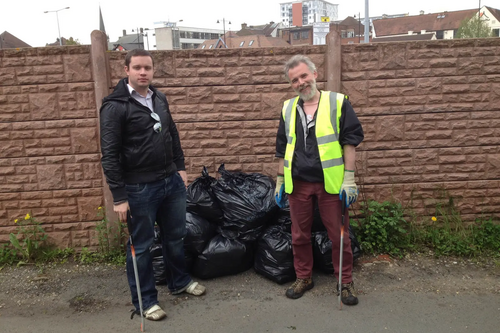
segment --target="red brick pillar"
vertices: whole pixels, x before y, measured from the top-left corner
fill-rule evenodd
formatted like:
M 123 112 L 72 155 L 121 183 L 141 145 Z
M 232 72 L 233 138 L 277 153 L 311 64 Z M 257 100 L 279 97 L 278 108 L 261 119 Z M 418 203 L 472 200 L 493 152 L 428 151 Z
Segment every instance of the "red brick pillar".
M 325 72 L 326 78 L 326 90 L 338 92 L 342 92 L 341 89 L 341 42 L 340 31 L 333 30 L 328 33 L 326 40 L 327 47 L 326 60 Z
M 102 99 L 109 95 L 111 83 L 109 63 L 107 55 L 107 36 L 102 31 L 94 30 L 91 34 L 91 48 L 92 72 L 94 84 L 95 99 L 98 118 L 100 120 L 99 110 L 102 104 Z M 113 200 L 112 195 L 106 182 L 103 173 L 103 183 L 104 205 L 105 213 L 112 226 L 118 220 L 118 216 L 113 212 Z M 99 151 L 100 149 L 100 130 L 99 126 L 100 122 L 98 122 L 98 133 Z M 113 231 L 110 230 L 110 235 L 118 229 L 112 227 Z

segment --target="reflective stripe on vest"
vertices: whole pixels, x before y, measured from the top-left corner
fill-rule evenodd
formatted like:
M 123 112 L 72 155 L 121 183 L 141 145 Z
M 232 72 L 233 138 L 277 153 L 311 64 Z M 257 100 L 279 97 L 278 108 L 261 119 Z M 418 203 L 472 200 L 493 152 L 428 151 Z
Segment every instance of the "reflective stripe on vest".
M 333 92 L 322 91 L 317 112 L 315 130 L 320 158 L 322 166 L 326 193 L 338 194 L 343 180 L 344 171 L 343 150 L 339 143 L 339 123 L 341 115 L 341 109 L 345 95 Z M 285 192 L 289 194 L 293 192 L 292 169 L 292 162 L 294 154 L 296 139 L 296 108 L 299 98 L 297 97 L 284 102 L 282 113 L 284 119 L 287 144 L 284 159 L 284 170 Z

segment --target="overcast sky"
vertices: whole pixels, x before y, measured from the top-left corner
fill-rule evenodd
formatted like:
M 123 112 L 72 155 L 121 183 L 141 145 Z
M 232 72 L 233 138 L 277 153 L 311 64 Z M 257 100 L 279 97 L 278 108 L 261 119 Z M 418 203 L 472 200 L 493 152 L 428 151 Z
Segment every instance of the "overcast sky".
M 138 27 L 147 28 L 161 27 L 156 22 L 183 20 L 180 26 L 222 29 L 222 23 L 216 24 L 217 20 L 226 19 L 226 30 L 240 30 L 241 24 L 258 25 L 273 21 L 280 22 L 280 4 L 288 1 L 272 0 L 154 0 L 147 1 L 113 0 L 1 0 L 0 11 L 0 32 L 7 31 L 34 47 L 43 46 L 47 43 L 55 42 L 58 36 L 57 16 L 59 20 L 61 36 L 67 38 L 72 37 L 84 44 L 90 44 L 90 33 L 99 28 L 99 4 L 102 10 L 106 31 L 112 41 L 116 41 L 124 28 L 128 32 Z M 369 9 L 369 16 L 407 13 L 418 16 L 420 10 L 431 13 L 477 8 L 480 4 L 500 9 L 500 0 L 418 0 L 414 1 L 396 0 L 370 0 Z M 333 0 L 329 2 L 339 5 L 339 20 L 360 13 L 364 18 L 365 0 Z M 44 13 L 44 11 L 54 11 L 66 7 L 71 8 L 57 12 Z M 150 40 L 150 49 L 154 42 Z

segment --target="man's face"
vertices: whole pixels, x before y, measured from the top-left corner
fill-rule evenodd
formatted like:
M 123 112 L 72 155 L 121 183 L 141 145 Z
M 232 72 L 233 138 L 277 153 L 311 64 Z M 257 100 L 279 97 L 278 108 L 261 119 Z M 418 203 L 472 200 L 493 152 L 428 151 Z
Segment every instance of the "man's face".
M 129 66 L 125 66 L 125 70 L 128 76 L 128 81 L 131 86 L 139 93 L 146 93 L 151 82 L 153 78 L 153 63 L 151 57 L 147 56 L 135 56 L 131 58 Z
M 313 73 L 305 63 L 300 63 L 299 65 L 290 69 L 288 73 L 291 85 L 293 89 L 304 101 L 308 101 L 314 97 L 318 90 L 316 84 L 317 73 L 315 70 Z

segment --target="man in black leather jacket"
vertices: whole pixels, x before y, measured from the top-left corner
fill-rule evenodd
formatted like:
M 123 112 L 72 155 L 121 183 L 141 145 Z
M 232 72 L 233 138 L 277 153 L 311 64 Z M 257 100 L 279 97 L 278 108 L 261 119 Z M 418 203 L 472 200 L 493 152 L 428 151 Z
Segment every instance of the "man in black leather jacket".
M 185 223 L 187 178 L 179 135 L 171 115 L 166 96 L 150 85 L 153 78 L 153 58 L 149 52 L 141 49 L 129 51 L 125 60 L 125 70 L 128 76 L 118 83 L 113 93 L 104 99 L 100 112 L 100 120 L 102 163 L 105 176 L 113 197 L 114 209 L 121 221 L 126 221 L 130 233 L 133 239 L 135 249 L 145 317 L 151 320 L 161 320 L 167 316 L 158 304 L 152 261 L 149 249 L 153 243 L 155 221 L 160 228 L 163 256 L 167 273 L 167 284 L 172 294 L 188 293 L 197 296 L 202 295 L 206 288 L 193 281 L 186 271 L 183 244 L 186 233 Z M 139 305 L 129 243 L 127 249 L 127 276 L 134 306 L 139 311 Z

